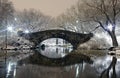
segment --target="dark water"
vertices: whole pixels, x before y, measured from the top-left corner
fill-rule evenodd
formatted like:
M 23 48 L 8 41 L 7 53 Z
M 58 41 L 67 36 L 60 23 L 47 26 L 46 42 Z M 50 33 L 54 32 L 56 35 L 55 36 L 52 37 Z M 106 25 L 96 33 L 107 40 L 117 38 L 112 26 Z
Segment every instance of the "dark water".
M 94 51 L 99 53 L 95 53 L 87 55 L 83 54 L 84 53 L 74 54 L 74 52 L 78 52 L 79 51 L 74 51 L 70 52 L 71 50 L 71 48 L 55 47 L 46 47 L 46 49 L 44 50 L 37 49 L 40 51 L 33 51 L 29 50 L 21 51 L 16 51 L 14 52 L 19 52 L 21 53 L 13 56 L 0 57 L 0 78 L 120 78 L 120 62 L 119 55 L 112 56 L 108 55 L 105 53 L 103 53 L 107 51 Z M 8 50 L 7 54 L 9 52 Z M 10 51 L 13 52 L 15 51 Z M 87 51 L 82 51 L 85 52 Z

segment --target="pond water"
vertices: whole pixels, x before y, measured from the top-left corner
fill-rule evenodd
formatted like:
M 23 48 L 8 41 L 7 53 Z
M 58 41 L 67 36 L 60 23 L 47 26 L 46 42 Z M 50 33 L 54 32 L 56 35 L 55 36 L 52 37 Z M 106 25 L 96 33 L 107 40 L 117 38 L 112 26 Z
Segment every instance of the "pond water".
M 71 50 L 71 48 L 67 48 L 67 50 L 64 50 L 65 48 L 57 46 L 55 47 L 46 47 L 46 50 L 43 51 L 39 49 L 39 52 L 38 50 L 34 51 L 30 50 L 16 51 L 7 51 L 7 53 L 11 52 L 18 53 L 20 54 L 18 54 L 10 56 L 0 57 L 0 78 L 120 78 L 120 62 L 119 55 L 115 55 L 113 56 L 107 55 L 106 51 L 84 51 L 86 50 L 80 51 L 74 51 L 70 52 Z M 55 49 L 57 48 L 58 50 Z M 68 52 L 65 52 L 66 51 Z M 90 53 L 87 53 L 88 52 Z
M 52 46 L 47 46 L 47 48 L 46 46 L 44 50 L 40 49 L 38 51 L 39 53 L 50 58 L 59 58 L 63 57 L 72 51 L 72 47 L 70 46 L 71 47 L 66 47 Z

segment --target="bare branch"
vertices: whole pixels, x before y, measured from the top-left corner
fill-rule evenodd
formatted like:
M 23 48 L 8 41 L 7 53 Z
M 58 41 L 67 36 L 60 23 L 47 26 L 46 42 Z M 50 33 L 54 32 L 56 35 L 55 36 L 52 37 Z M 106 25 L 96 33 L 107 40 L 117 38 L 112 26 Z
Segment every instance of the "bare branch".
M 92 32 L 99 28 L 100 27 L 102 26 L 98 26 L 96 27 L 91 31 L 89 32 Z
M 85 3 L 90 7 L 96 9 L 97 10 L 102 12 L 100 13 L 103 13 L 106 17 L 107 21 L 108 20 L 111 24 L 112 22 L 109 15 L 107 13 L 105 7 L 104 0 L 101 1 L 103 1 L 100 6 L 100 7 L 92 5 L 88 4 L 90 3 Z M 104 9 L 101 8 L 104 7 Z
M 101 21 L 97 20 L 93 20 L 98 23 L 99 23 L 100 27 L 102 27 L 106 32 L 106 29 L 103 25 Z

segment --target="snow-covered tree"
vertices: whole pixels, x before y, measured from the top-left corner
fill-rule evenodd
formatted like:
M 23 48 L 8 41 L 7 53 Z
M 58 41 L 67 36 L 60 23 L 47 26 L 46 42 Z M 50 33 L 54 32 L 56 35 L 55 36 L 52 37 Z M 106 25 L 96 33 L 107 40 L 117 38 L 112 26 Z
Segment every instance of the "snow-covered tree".
M 86 5 L 87 8 L 86 9 L 84 12 L 86 15 L 86 19 L 89 19 L 89 21 L 96 23 L 96 27 L 97 25 L 107 32 L 110 36 L 112 40 L 112 44 L 115 48 L 116 46 L 117 48 L 118 44 L 116 37 L 115 30 L 118 25 L 120 18 L 119 19 L 120 13 L 120 0 L 86 0 L 84 5 Z
M 14 8 L 12 2 L 11 2 L 8 0 L 0 0 L 0 26 L 5 25 L 7 25 L 6 21 L 12 18 L 13 18 Z
M 18 25 L 16 25 L 18 29 L 20 28 L 23 30 L 21 31 L 29 30 L 31 32 L 35 32 L 45 30 L 47 30 L 45 29 L 49 27 L 49 25 L 48 25 L 51 19 L 51 17 L 47 16 L 46 16 L 39 11 L 32 9 L 28 10 L 24 9 L 26 10 L 19 12 L 21 11 L 16 12 L 15 16 L 16 20 L 16 24 Z

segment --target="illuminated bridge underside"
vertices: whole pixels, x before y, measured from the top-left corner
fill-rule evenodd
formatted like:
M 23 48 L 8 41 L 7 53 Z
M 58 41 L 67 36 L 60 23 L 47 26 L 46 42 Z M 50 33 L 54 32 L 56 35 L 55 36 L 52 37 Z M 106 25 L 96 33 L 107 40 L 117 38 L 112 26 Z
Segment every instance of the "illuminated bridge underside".
M 63 30 L 45 30 L 47 31 L 43 31 L 31 33 L 26 34 L 24 33 L 23 32 L 21 36 L 30 41 L 31 43 L 32 41 L 35 45 L 36 46 L 42 42 L 43 41 L 50 38 L 59 38 L 63 39 L 67 41 L 73 45 L 73 49 L 77 49 L 78 46 L 83 43 L 89 40 L 91 39 L 89 38 L 93 37 L 93 34 L 91 33 L 87 34 L 77 33 L 69 31 Z

